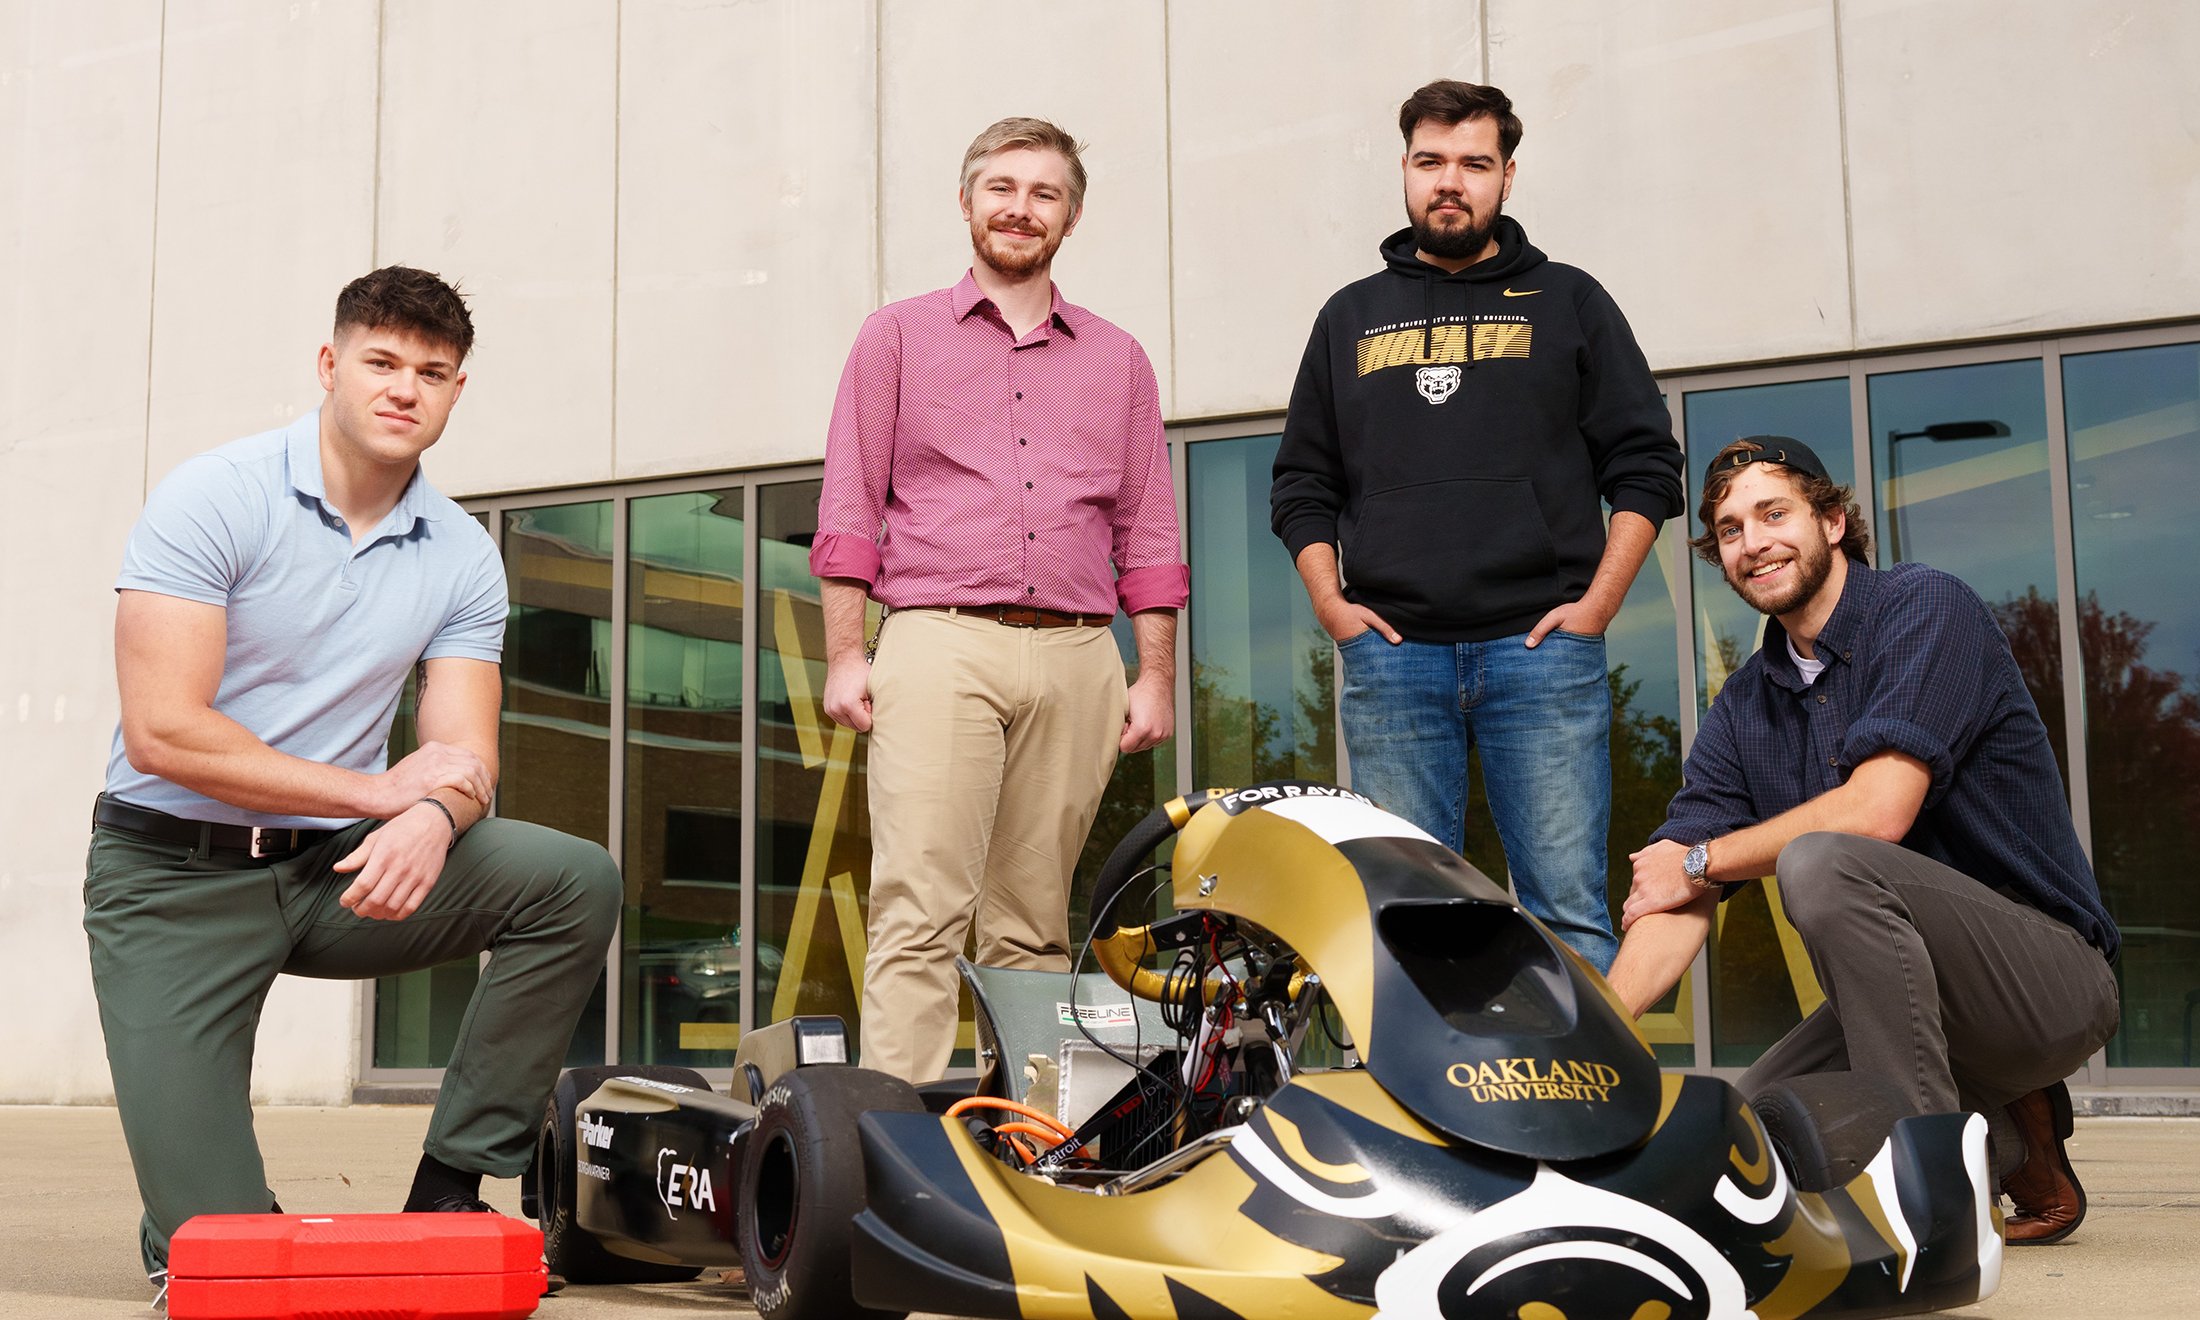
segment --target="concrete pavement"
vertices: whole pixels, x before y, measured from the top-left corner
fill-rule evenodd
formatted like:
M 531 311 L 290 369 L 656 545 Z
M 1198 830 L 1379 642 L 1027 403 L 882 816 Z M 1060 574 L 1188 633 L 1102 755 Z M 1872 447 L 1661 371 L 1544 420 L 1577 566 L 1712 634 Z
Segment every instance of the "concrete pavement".
M 2114 1316 L 2118 1320 L 2184 1317 L 2200 1306 L 2200 1268 L 2193 1243 L 2200 1238 L 2200 1118 L 2081 1118 L 2070 1152 L 2092 1204 L 2084 1227 L 2064 1245 L 2010 1251 L 2000 1292 L 1985 1302 L 1952 1314 L 2004 1320 Z M 115 1111 L 98 1107 L 0 1107 L 8 1157 L 0 1198 L 0 1316 L 10 1320 L 115 1320 L 144 1315 L 151 1292 L 136 1269 L 135 1228 L 139 1208 Z M 263 1108 L 256 1120 L 274 1189 L 289 1210 L 332 1213 L 394 1211 L 403 1200 L 430 1111 L 422 1106 L 356 1106 L 348 1108 Z M 544 1302 L 542 1320 L 754 1315 L 743 1293 L 710 1273 L 691 1284 L 574 1288 Z M 484 1198 L 508 1213 L 518 1214 L 517 1180 L 487 1185 Z

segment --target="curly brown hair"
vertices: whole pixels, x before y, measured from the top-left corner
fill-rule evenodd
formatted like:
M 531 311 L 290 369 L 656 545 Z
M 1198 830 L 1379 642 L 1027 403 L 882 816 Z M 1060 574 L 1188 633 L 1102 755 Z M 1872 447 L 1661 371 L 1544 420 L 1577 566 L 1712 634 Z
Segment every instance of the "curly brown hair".
M 1845 531 L 1838 548 L 1850 559 L 1869 564 L 1871 543 L 1868 524 L 1850 486 L 1834 484 L 1829 478 L 1774 462 L 1759 460 L 1765 467 L 1787 474 L 1819 520 L 1845 515 Z M 1754 439 L 1740 439 L 1726 446 L 1713 459 L 1697 511 L 1701 532 L 1688 542 L 1697 557 L 1714 566 L 1721 564 L 1714 520 L 1717 508 L 1743 466 L 1730 465 L 1732 455 L 1763 452 L 1765 446 Z
M 452 348 L 461 364 L 474 344 L 474 329 L 463 293 L 434 273 L 393 265 L 377 269 L 350 282 L 340 292 L 335 309 L 334 334 L 341 338 L 348 329 L 395 330 Z

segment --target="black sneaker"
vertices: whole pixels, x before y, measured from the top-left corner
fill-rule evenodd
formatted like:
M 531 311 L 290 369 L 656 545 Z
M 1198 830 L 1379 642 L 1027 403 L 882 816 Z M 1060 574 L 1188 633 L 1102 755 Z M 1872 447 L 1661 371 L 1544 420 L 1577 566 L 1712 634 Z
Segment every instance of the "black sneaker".
M 455 1193 L 438 1199 L 426 1207 L 425 1213 L 496 1213 L 493 1207 L 476 1196 L 459 1193 Z

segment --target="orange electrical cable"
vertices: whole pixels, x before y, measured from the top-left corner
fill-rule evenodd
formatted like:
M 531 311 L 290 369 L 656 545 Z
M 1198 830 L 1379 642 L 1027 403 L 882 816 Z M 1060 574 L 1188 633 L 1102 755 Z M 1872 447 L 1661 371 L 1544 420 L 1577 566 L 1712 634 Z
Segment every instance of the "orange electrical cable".
M 991 1097 L 969 1097 L 952 1103 L 947 1112 L 947 1117 L 956 1117 L 969 1110 L 979 1108 L 997 1108 L 1015 1113 L 1044 1125 L 1058 1140 L 1073 1137 L 1076 1132 L 1051 1113 L 1014 1101 Z M 1001 1125 L 1006 1130 L 1018 1130 L 1005 1125 Z

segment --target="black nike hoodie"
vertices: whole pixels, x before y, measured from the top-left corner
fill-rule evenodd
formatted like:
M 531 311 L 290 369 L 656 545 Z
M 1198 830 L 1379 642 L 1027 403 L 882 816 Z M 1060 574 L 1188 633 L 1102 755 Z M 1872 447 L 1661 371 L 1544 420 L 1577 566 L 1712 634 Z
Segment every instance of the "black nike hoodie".
M 1599 284 L 1575 267 L 1549 262 L 1511 217 L 1498 217 L 1497 254 L 1454 275 L 1418 259 L 1413 231 L 1401 230 L 1380 245 L 1386 269 L 1343 288 L 1321 309 L 1301 363 L 1273 471 L 1270 524 L 1293 558 L 1317 541 L 1337 544 L 1348 598 L 1374 610 L 1409 639 L 1435 642 L 1482 641 L 1528 631 L 1548 610 L 1584 595 L 1607 543 L 1600 503 L 1660 523 L 1684 510 L 1683 461 L 1658 387 L 1620 310 Z

